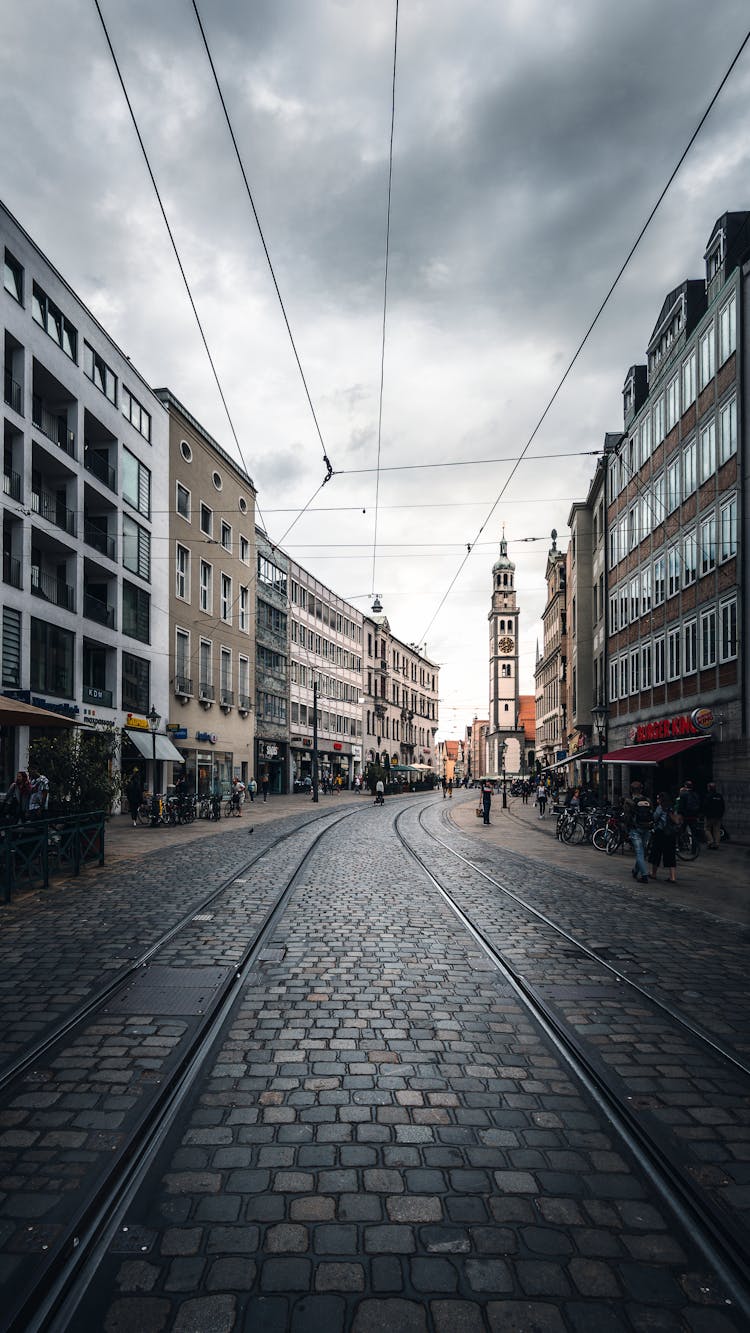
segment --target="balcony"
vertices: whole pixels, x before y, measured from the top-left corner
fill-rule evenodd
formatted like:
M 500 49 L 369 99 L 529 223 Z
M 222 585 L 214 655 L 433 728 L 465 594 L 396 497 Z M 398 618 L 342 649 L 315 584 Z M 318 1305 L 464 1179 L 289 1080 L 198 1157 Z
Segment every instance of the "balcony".
M 93 686 L 84 685 L 82 691 L 83 702 L 109 708 L 113 708 L 113 694 L 111 690 Z
M 88 545 L 111 560 L 115 560 L 116 546 L 115 538 L 96 525 L 84 519 L 83 530 L 83 540 Z
M 63 502 L 56 496 L 45 490 L 32 491 L 31 506 L 33 512 L 43 517 L 72 536 L 76 535 L 75 513 L 67 508 Z
M 174 692 L 177 697 L 189 697 L 193 695 L 193 679 L 182 674 L 176 674 L 174 681 Z
M 83 616 L 109 628 L 114 628 L 115 622 L 115 613 L 114 609 L 98 598 L 84 591 L 83 606 Z
M 84 447 L 84 468 L 112 491 L 116 492 L 116 473 L 114 468 L 110 466 L 104 457 L 93 449 L 86 443 Z
M 20 560 L 15 558 L 8 553 L 3 553 L 2 574 L 3 582 L 18 589 L 21 589 L 21 564 Z
M 33 425 L 71 457 L 75 457 L 75 433 L 67 429 L 67 417 L 63 414 L 57 414 L 49 410 L 39 396 L 33 394 L 32 401 L 32 419 Z
M 213 703 L 215 699 L 215 691 L 213 686 L 210 682 L 201 681 L 199 687 L 199 700 L 209 704 Z
M 73 612 L 75 611 L 75 589 L 57 577 L 41 571 L 38 566 L 32 566 L 31 573 L 31 594 L 52 604 Z
M 228 709 L 234 706 L 234 691 L 223 688 L 220 691 L 220 708 Z
M 238 697 L 238 707 L 240 712 L 247 713 L 250 711 L 251 705 L 251 700 L 249 695 L 240 693 Z
M 12 499 L 20 502 L 21 498 L 21 475 L 15 472 L 11 471 L 3 473 L 3 494 Z
M 21 384 L 13 378 L 11 372 L 6 368 L 4 374 L 4 393 L 5 403 L 11 407 L 18 415 L 23 415 L 23 388 Z

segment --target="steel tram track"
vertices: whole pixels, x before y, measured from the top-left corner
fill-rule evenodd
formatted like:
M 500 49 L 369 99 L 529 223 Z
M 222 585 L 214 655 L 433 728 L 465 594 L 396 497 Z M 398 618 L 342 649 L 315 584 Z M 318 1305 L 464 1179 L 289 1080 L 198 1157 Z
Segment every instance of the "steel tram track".
M 750 1326 L 750 1238 L 737 1229 L 737 1219 L 718 1206 L 684 1172 L 623 1099 L 581 1041 L 539 993 L 493 943 L 440 880 L 400 829 L 401 811 L 393 826 L 406 853 L 416 862 L 451 911 L 512 988 L 520 1003 L 542 1030 L 554 1050 L 588 1094 L 676 1220 L 681 1230 L 695 1243 L 727 1291 L 727 1303 L 736 1306 Z M 421 830 L 491 882 L 498 883 L 424 827 L 421 811 L 418 817 Z M 503 890 L 539 918 L 547 919 L 508 890 Z M 588 955 L 610 971 L 615 970 L 582 945 Z M 708 1044 L 715 1054 L 721 1050 L 709 1037 Z M 659 1004 L 640 987 L 640 995 Z M 703 1040 L 703 1035 L 695 1028 L 694 1036 Z M 729 1054 L 732 1065 L 739 1063 Z M 560 936 L 570 939 L 561 929 Z M 659 1005 L 668 1013 L 670 1007 Z
M 188 1033 L 178 1059 L 153 1088 L 153 1094 L 128 1127 L 127 1140 L 108 1158 L 106 1170 L 89 1182 L 72 1221 L 66 1220 L 64 1233 L 42 1248 L 36 1269 L 19 1291 L 13 1291 L 12 1281 L 6 1284 L 2 1327 L 9 1333 L 40 1333 L 44 1329 L 68 1327 L 63 1312 L 78 1303 L 81 1273 L 95 1264 L 96 1257 L 104 1251 L 130 1198 L 138 1187 L 192 1087 L 248 976 L 258 963 L 286 909 L 302 871 L 325 835 L 362 808 L 357 806 L 332 818 L 329 812 L 316 818 L 329 820 L 304 851 L 244 949 L 241 959 L 229 968 L 230 973 L 211 998 L 210 1006 L 192 1033 Z M 51 1037 L 36 1049 L 36 1063 L 51 1055 L 60 1042 L 69 1040 L 113 1001 L 113 994 L 126 988 L 130 979 L 192 920 L 199 909 L 193 909 L 138 961 L 81 1008 L 76 1019 L 62 1025 L 54 1043 Z M 290 837 L 305 831 L 306 825 L 281 836 L 272 847 L 257 854 L 205 899 L 204 905 L 214 901 L 217 896 Z M 31 1052 L 13 1080 L 17 1085 L 33 1067 Z M 6 1098 L 12 1083 L 7 1077 L 2 1084 Z

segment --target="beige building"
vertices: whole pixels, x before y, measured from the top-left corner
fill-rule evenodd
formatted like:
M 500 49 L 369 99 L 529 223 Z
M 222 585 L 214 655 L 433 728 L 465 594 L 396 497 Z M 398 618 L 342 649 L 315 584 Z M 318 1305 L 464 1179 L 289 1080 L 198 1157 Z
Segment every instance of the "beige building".
M 565 763 L 567 758 L 567 702 L 566 691 L 568 667 L 568 634 L 566 600 L 566 555 L 556 547 L 557 534 L 553 529 L 545 576 L 547 587 L 547 600 L 543 616 L 543 651 L 537 662 L 535 670 L 536 726 L 536 760 L 543 771 Z
M 169 502 L 170 586 L 169 605 L 170 646 L 169 669 L 171 704 L 168 725 L 174 743 L 184 758 L 189 789 L 205 795 L 217 780 L 226 791 L 235 775 L 247 782 L 253 773 L 256 624 L 255 579 L 255 489 L 251 480 L 167 388 L 155 391 L 169 413 Z
M 363 637 L 363 678 L 365 702 L 364 735 L 365 763 L 379 764 L 391 770 L 414 768 L 423 776 L 438 772 L 435 736 L 438 729 L 438 704 L 439 668 L 414 645 L 407 645 L 393 635 L 387 617 L 383 615 L 380 601 L 376 599 L 371 616 L 364 618 Z

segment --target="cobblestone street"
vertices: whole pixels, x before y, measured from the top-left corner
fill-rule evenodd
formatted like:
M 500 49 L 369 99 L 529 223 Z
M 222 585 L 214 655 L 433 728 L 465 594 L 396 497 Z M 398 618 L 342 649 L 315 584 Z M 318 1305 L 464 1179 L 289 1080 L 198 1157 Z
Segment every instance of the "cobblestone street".
M 562 846 L 524 810 L 495 803 L 489 830 L 475 818 L 473 793 L 456 793 L 449 803 L 432 796 L 393 799 L 377 810 L 367 798 L 335 797 L 316 806 L 300 797 L 245 808 L 242 819 L 161 833 L 121 826 L 110 835 L 107 867 L 14 902 L 4 915 L 2 1011 L 5 1061 L 181 918 L 192 915 L 193 933 L 165 945 L 158 960 L 170 972 L 235 967 L 239 937 L 268 913 L 302 837 L 311 849 L 284 909 L 157 1151 L 101 1248 L 79 1307 L 57 1327 L 124 1333 L 343 1330 L 528 1331 L 688 1330 L 716 1333 L 748 1326 L 735 1293 L 667 1201 L 481 942 L 485 938 L 552 998 L 582 1041 L 593 1040 L 599 1062 L 643 1107 L 741 1232 L 750 1202 L 747 1169 L 750 1133 L 746 1083 L 715 1072 L 710 1057 L 598 975 L 596 958 L 608 958 L 747 1062 L 749 1005 L 742 848 L 732 848 L 701 886 L 702 861 L 687 867 L 672 899 L 660 884 L 634 890 L 629 860 Z M 95 1020 L 101 1055 L 88 1065 L 75 1050 L 57 1056 L 54 1079 L 2 1106 L 2 1273 L 12 1280 L 41 1215 L 40 1186 L 64 1213 L 64 1174 L 95 1150 L 95 1137 L 124 1129 L 143 1052 L 179 1040 L 183 1019 L 125 1005 Z M 482 933 L 471 934 L 395 835 L 398 827 Z M 581 957 L 518 904 L 523 901 L 582 941 L 591 954 Z M 219 881 L 226 886 L 209 912 L 200 903 Z M 343 817 L 314 847 L 310 839 L 336 816 Z M 517 897 L 503 900 L 496 879 Z M 247 871 L 248 856 L 269 854 Z

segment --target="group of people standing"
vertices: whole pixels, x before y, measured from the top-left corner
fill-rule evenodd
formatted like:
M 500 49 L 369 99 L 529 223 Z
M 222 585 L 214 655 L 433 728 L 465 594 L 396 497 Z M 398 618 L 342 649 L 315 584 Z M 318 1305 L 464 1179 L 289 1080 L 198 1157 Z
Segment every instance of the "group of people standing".
M 27 770 L 19 770 L 5 795 L 3 810 L 6 821 L 15 823 L 36 820 L 44 817 L 48 810 L 50 789 L 48 780 L 37 768 L 31 767 Z
M 697 822 L 702 814 L 707 850 L 718 851 L 722 833 L 722 821 L 725 809 L 724 799 L 714 782 L 708 783 L 705 796 L 702 803 L 692 781 L 688 780 L 682 784 L 675 802 L 668 792 L 658 792 L 654 806 L 645 793 L 641 782 L 632 782 L 629 796 L 624 801 L 623 816 L 635 855 L 635 862 L 632 872 L 633 878 L 644 884 L 657 879 L 657 870 L 661 864 L 666 871 L 669 882 L 676 883 L 677 840 L 681 826 L 691 826 L 694 837 L 698 837 Z

